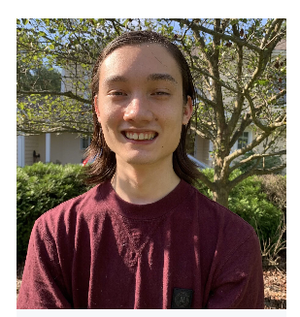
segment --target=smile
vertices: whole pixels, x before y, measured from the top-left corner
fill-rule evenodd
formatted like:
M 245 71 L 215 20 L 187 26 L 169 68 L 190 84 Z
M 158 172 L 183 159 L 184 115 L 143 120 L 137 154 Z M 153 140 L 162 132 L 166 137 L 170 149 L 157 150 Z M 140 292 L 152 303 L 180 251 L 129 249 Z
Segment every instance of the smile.
M 140 132 L 142 133 L 134 132 L 124 132 L 124 134 L 127 139 L 134 140 L 153 140 L 157 135 L 157 133 L 153 132 Z

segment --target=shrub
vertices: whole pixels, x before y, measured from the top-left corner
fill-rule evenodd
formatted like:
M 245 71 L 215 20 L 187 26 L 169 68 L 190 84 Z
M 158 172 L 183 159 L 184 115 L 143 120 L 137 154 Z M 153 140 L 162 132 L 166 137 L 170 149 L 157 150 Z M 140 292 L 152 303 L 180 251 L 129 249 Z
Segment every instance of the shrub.
M 263 190 L 261 178 L 256 176 L 252 176 L 247 178 L 232 189 L 229 195 L 228 208 L 248 222 L 256 231 L 262 245 L 264 241 L 275 241 L 278 237 L 278 228 L 282 221 L 282 212 L 278 207 L 268 200 L 267 195 Z M 207 187 L 207 186 L 200 182 L 197 187 L 199 191 L 208 197 L 212 199 L 212 192 Z M 202 171 L 211 180 L 213 180 L 214 173 L 214 169 L 207 169 Z M 233 179 L 242 173 L 240 172 L 242 171 L 236 170 L 230 175 L 230 179 Z
M 259 180 L 260 180 L 262 185 L 262 189 L 266 194 L 269 201 L 280 209 L 285 213 L 286 211 L 286 176 L 270 174 L 271 175 L 265 175 L 259 176 Z
M 79 195 L 88 190 L 88 187 L 84 185 L 82 174 L 82 166 L 78 165 L 57 165 L 52 163 L 46 164 L 40 162 L 30 166 L 26 166 L 23 168 L 17 167 L 17 258 L 18 262 L 24 261 L 27 252 L 27 248 L 31 231 L 35 221 L 38 217 L 48 210 L 67 200 Z
M 199 182 L 196 186 L 196 187 L 199 191 L 201 193 L 208 197 L 208 198 L 213 199 L 213 193 L 205 184 L 200 181 Z M 208 168 L 201 171 L 205 176 L 207 176 L 210 181 L 213 181 L 214 175 L 214 170 L 212 168 Z
M 263 266 L 275 266 L 279 264 L 278 261 L 281 258 L 282 254 L 285 259 L 286 254 L 281 252 L 281 251 L 285 251 L 286 247 L 286 240 L 285 236 L 286 232 L 286 225 L 284 216 L 283 216 L 281 221 L 274 236 L 273 237 L 268 239 L 269 240 L 262 239 L 260 246 L 262 258 Z M 257 228 L 257 229 L 259 233 L 259 229 Z
M 265 192 L 263 192 L 260 179 L 256 176 L 253 176 L 246 179 L 232 189 L 229 199 L 229 209 L 231 210 L 240 216 L 256 229 L 256 232 L 261 242 L 264 241 L 275 238 L 278 226 L 280 225 L 282 218 L 282 211 L 274 205 L 268 200 Z

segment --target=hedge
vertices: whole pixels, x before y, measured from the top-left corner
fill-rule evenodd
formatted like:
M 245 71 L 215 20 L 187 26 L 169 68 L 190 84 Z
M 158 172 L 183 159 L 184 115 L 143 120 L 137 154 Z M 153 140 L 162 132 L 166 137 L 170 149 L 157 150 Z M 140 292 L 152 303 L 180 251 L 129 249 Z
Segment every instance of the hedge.
M 17 261 L 21 262 L 25 260 L 30 234 L 33 226 L 36 219 L 46 211 L 65 201 L 81 194 L 88 190 L 88 187 L 84 185 L 82 178 L 82 166 L 69 164 L 64 166 L 51 163 L 45 164 L 38 162 L 31 166 L 17 167 Z

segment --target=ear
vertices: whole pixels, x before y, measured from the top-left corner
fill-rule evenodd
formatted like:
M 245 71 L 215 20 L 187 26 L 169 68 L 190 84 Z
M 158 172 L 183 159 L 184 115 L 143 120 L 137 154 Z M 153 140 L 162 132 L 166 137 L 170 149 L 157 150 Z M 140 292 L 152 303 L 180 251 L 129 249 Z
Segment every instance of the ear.
M 97 116 L 98 120 L 98 121 L 101 125 L 100 115 L 98 107 L 98 102 L 97 95 L 95 95 L 94 100 L 94 106 L 95 112 Z
M 188 96 L 186 104 L 184 105 L 183 112 L 183 122 L 182 122 L 185 126 L 188 123 L 192 115 L 193 111 L 193 104 L 192 100 L 190 96 Z

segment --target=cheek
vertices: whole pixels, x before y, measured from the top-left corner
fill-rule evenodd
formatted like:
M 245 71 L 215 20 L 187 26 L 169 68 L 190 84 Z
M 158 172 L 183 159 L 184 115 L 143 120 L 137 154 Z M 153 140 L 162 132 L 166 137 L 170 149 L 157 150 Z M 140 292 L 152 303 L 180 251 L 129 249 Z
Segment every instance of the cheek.
M 163 117 L 163 125 L 166 129 L 167 131 L 166 135 L 169 142 L 175 143 L 179 142 L 181 136 L 182 124 L 182 113 L 180 112 L 176 112 L 176 115 L 173 111 L 173 115 Z
M 122 114 L 120 110 L 116 107 L 110 106 L 111 105 L 106 105 L 104 106 L 100 106 L 98 109 L 98 114 L 99 112 L 98 120 L 100 117 L 101 124 L 104 129 L 104 126 L 109 126 L 117 124 L 122 118 Z
M 164 113 L 163 112 L 162 118 L 165 122 L 166 125 L 181 128 L 181 127 L 183 123 L 183 109 L 180 107 L 176 108 L 174 107 L 170 107 L 170 109 Z
M 101 116 L 102 122 L 102 128 L 105 130 L 114 130 L 117 124 L 116 116 L 112 115 L 106 115 L 108 114 Z

